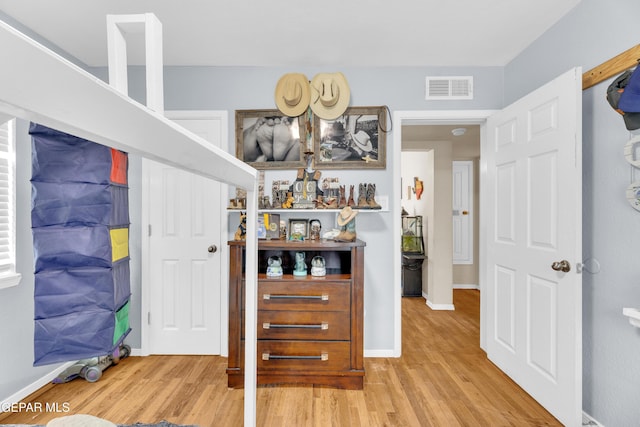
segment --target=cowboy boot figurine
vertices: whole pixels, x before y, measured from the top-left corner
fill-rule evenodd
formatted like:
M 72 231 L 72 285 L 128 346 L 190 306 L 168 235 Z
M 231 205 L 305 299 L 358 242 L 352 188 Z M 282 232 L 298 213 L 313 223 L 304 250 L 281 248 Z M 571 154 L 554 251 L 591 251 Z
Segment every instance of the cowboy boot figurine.
M 340 209 L 344 208 L 347 204 L 346 198 L 345 195 L 345 186 L 343 185 L 339 187 L 339 195 L 340 193 L 338 204 L 338 208 Z
M 357 208 L 360 209 L 369 209 L 369 206 L 367 202 L 366 192 L 367 190 L 367 184 L 360 183 L 359 186 Z
M 369 209 L 381 209 L 381 205 L 378 204 L 375 199 L 376 185 L 374 184 L 368 184 L 367 188 L 366 197 L 366 201 L 369 207 Z
M 354 185 L 350 185 L 350 190 L 349 197 L 347 202 L 347 206 L 353 208 L 356 206 L 354 198 Z

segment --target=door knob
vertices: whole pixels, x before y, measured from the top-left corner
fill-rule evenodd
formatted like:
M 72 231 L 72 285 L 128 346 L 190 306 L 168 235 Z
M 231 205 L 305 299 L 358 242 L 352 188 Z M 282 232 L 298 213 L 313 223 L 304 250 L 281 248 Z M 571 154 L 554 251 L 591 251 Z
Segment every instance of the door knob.
M 215 253 L 217 251 L 217 247 L 216 245 L 212 245 L 208 247 L 208 252 L 211 253 Z
M 570 264 L 567 260 L 563 260 L 558 262 L 553 262 L 551 268 L 556 271 L 569 272 L 571 268 Z

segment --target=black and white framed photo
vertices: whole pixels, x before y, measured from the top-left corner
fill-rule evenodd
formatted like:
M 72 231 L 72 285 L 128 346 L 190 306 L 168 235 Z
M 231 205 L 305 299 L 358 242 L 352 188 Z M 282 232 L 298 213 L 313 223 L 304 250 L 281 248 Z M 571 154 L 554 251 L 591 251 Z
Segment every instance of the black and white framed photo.
M 235 110 L 236 157 L 257 169 L 293 169 L 304 166 L 304 150 L 300 140 L 304 141 L 304 118 L 285 116 L 277 109 L 268 109 L 264 110 Z
M 316 169 L 363 169 L 367 168 L 386 169 L 386 107 L 349 107 L 344 114 L 333 120 L 327 120 L 314 116 L 314 143 L 315 165 Z

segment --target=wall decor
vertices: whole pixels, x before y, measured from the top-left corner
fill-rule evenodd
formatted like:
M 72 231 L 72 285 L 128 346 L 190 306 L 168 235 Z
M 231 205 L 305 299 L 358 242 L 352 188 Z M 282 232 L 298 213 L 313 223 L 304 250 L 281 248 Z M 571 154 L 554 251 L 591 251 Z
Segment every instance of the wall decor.
M 627 143 L 624 148 L 624 154 L 627 161 L 636 168 L 640 168 L 640 134 L 631 138 Z
M 640 211 L 640 181 L 636 181 L 627 186 L 626 196 L 629 203 L 634 209 Z
M 322 119 L 317 116 L 314 117 L 314 140 L 315 168 L 320 169 L 362 169 L 366 168 L 379 169 L 386 169 L 386 110 L 384 106 L 378 107 L 349 107 L 344 114 L 333 120 Z
M 298 117 L 289 117 L 284 115 L 276 109 L 266 109 L 262 110 L 235 110 L 236 157 L 257 169 L 290 169 L 304 166 L 303 146 L 300 142 L 305 141 L 304 116 Z

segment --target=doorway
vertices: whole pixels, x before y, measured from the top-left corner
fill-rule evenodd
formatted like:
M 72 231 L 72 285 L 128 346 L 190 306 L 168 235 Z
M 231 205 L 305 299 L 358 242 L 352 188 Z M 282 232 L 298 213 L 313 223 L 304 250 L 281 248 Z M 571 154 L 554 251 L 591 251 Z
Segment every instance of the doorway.
M 477 126 L 481 138 L 484 132 L 484 124 L 486 120 L 494 111 L 490 110 L 464 110 L 458 111 L 445 110 L 441 111 L 396 111 L 393 118 L 398 130 L 393 133 L 394 188 L 399 188 L 403 185 L 401 177 L 402 165 L 401 161 L 403 145 L 403 127 L 412 125 L 431 126 L 443 125 L 470 126 Z M 432 285 L 429 290 L 430 307 L 437 309 L 453 309 L 452 247 L 448 247 L 443 259 L 431 259 L 429 265 L 434 271 L 427 274 Z M 443 200 L 439 216 L 448 218 L 448 228 L 440 228 L 432 230 L 431 236 L 427 236 L 427 240 L 447 241 L 452 242 L 451 191 L 448 191 L 448 201 Z M 395 344 L 394 353 L 399 356 L 401 352 L 401 311 L 402 295 L 397 291 L 394 295 L 395 331 Z M 396 280 L 400 281 L 401 275 L 401 252 L 397 251 L 394 255 L 394 267 Z M 401 209 L 397 208 L 393 213 L 395 230 L 401 230 Z M 394 236 L 394 247 L 401 247 L 401 234 L 397 232 Z M 482 266 L 483 254 L 479 253 L 478 264 Z M 484 336 L 481 328 L 481 347 L 484 348 Z M 481 309 L 481 323 L 483 322 L 484 310 Z M 397 283 L 395 289 L 401 289 L 401 283 Z M 438 238 L 441 232 L 443 238 Z
M 423 295 L 431 308 L 445 310 L 454 308 L 452 304 L 440 302 L 434 305 L 434 294 L 429 298 L 429 287 L 434 281 L 452 283 L 454 289 L 479 289 L 479 267 L 477 254 L 479 249 L 478 222 L 479 214 L 479 182 L 478 169 L 480 154 L 480 125 L 458 124 L 437 125 L 409 124 L 402 128 L 402 207 L 409 216 L 422 216 L 427 254 L 432 256 L 430 266 L 428 257 L 423 276 Z M 414 189 L 416 179 L 422 183 L 422 195 Z M 452 255 L 452 266 L 445 264 Z M 447 219 L 451 214 L 451 224 Z
M 143 198 L 142 217 L 144 222 L 142 240 L 143 246 L 141 348 L 142 354 L 227 354 L 227 305 L 222 302 L 227 300 L 227 269 L 222 267 L 227 264 L 227 252 L 221 243 L 227 240 L 223 234 L 227 227 L 226 206 L 219 202 L 227 191 L 226 185 L 194 174 L 144 159 L 143 164 Z M 227 140 L 227 111 L 168 111 L 165 116 L 218 147 Z

